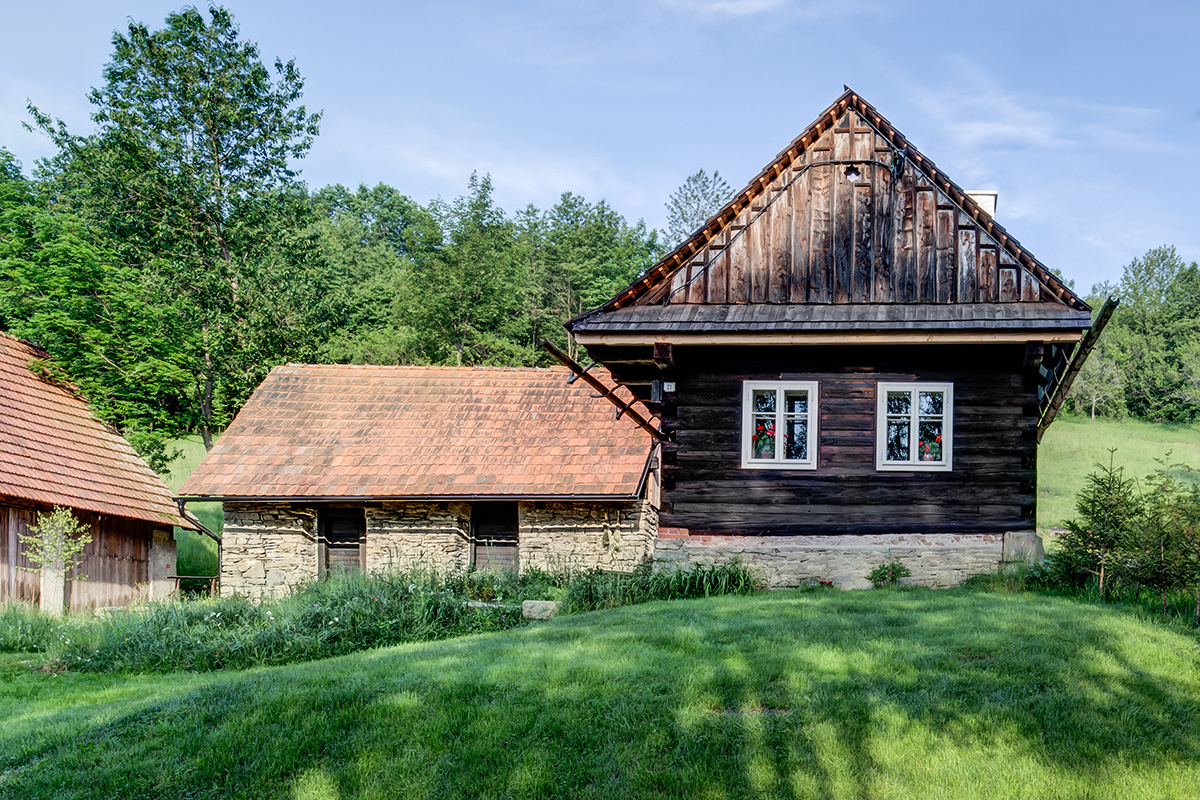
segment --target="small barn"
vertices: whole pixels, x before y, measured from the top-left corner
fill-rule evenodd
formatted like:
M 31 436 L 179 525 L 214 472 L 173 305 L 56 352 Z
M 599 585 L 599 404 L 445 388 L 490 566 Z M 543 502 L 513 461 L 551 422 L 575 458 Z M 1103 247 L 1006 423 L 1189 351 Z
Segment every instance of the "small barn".
M 224 510 L 221 592 L 258 598 L 282 595 L 295 585 L 341 570 L 378 571 L 424 565 L 447 569 L 601 568 L 628 571 L 650 559 L 658 529 L 657 449 L 652 438 L 611 402 L 561 369 L 289 365 L 275 368 L 259 386 L 204 461 L 180 490 L 182 501 L 222 501 Z
M 794 585 L 816 577 L 860 584 L 873 567 L 895 559 L 908 564 L 918 582 L 942 586 L 1036 553 L 1037 445 L 1103 323 L 1103 312 L 1094 326 L 1090 308 L 995 220 L 995 193 L 970 194 L 959 187 L 857 93 L 847 90 L 700 229 L 608 303 L 567 323 L 586 352 L 653 412 L 665 434 L 658 562 L 720 562 L 736 555 L 765 571 L 773 585 Z
M 92 415 L 85 401 L 71 389 L 37 375 L 30 366 L 48 361 L 47 352 L 6 334 L 0 334 L 0 601 L 40 602 L 41 575 L 31 571 L 19 538 L 37 518 L 37 514 L 57 506 L 69 507 L 90 529 L 92 541 L 85 549 L 79 568 L 67 574 L 64 603 L 71 610 L 128 604 L 138 600 L 167 598 L 174 589 L 175 557 L 174 526 L 196 530 L 198 526 L 180 513 L 169 489 L 122 437 Z

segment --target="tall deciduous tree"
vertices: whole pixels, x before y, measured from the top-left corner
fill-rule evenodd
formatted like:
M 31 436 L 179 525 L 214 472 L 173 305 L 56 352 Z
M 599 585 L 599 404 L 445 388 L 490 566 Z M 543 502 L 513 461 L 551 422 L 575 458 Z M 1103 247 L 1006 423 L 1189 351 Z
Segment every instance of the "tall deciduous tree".
M 206 445 L 272 363 L 311 355 L 337 316 L 338 296 L 321 261 L 306 199 L 294 186 L 293 162 L 306 154 L 318 130 L 319 117 L 298 104 L 304 83 L 293 62 L 275 61 L 274 77 L 262 63 L 256 45 L 243 41 L 228 11 L 214 5 L 206 16 L 192 7 L 168 16 L 162 31 L 131 22 L 126 33 L 114 34 L 114 56 L 104 71 L 105 85 L 90 92 L 97 132 L 88 136 L 72 135 L 63 123 L 30 106 L 37 125 L 51 137 L 61 152 L 44 169 L 56 192 L 52 208 L 67 208 L 86 225 L 88 238 L 101 241 L 112 262 L 137 272 L 137 284 L 157 293 L 157 301 L 178 317 L 172 329 L 146 333 L 173 337 L 169 344 L 189 377 L 189 388 L 175 399 L 174 427 L 200 431 Z
M 677 245 L 685 240 L 731 199 L 732 193 L 726 181 L 715 171 L 710 175 L 703 168 L 687 178 L 683 184 L 671 194 L 666 204 L 668 215 L 668 235 L 672 245 Z

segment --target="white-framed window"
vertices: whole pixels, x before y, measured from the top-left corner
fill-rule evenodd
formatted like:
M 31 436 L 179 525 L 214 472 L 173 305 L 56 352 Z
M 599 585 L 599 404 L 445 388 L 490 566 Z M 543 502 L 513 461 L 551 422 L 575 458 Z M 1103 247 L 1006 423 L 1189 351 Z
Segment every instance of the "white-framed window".
M 816 469 L 818 382 L 778 381 L 745 381 L 743 387 L 742 468 Z
M 899 471 L 948 471 L 952 469 L 953 407 L 953 384 L 920 382 L 892 383 L 879 382 L 877 386 L 877 424 L 876 439 L 877 469 Z

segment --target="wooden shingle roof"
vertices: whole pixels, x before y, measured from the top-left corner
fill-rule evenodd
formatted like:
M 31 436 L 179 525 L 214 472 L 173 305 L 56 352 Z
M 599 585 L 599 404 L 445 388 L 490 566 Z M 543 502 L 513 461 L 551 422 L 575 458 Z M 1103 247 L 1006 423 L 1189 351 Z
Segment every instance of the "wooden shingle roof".
M 122 437 L 94 417 L 84 400 L 68 389 L 33 374 L 29 362 L 50 358 L 46 352 L 6 334 L 0 333 L 0 498 L 13 498 L 37 504 L 58 505 L 104 514 L 194 529 L 193 522 L 181 518 L 169 489 Z
M 956 328 L 989 319 L 1031 327 L 1050 319 L 1078 330 L 1090 325 L 1090 308 L 858 94 L 849 89 L 699 230 L 602 307 L 571 320 L 567 327 L 577 334 L 616 332 L 637 325 L 643 331 L 778 331 L 817 321 L 814 313 L 787 309 L 838 306 L 843 310 L 819 314 L 824 329 L 851 330 L 873 324 L 883 314 L 879 306 L 930 306 L 909 317 L 924 327 Z M 957 305 L 988 306 L 978 313 L 938 312 Z M 688 328 L 682 306 L 700 310 L 694 312 L 702 327 Z
M 325 365 L 289 365 L 274 369 L 251 397 L 202 464 L 179 491 L 182 496 L 236 499 L 282 499 L 629 498 L 639 493 L 652 449 L 649 437 L 627 418 L 615 418 L 615 407 L 582 383 L 569 384 L 566 369 L 470 368 Z

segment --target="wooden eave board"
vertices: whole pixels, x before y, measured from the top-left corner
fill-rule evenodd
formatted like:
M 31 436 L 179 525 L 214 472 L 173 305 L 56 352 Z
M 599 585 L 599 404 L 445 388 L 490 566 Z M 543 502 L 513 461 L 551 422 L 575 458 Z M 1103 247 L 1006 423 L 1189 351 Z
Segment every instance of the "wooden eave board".
M 720 211 L 705 226 L 600 309 L 576 317 L 567 326 L 574 331 L 601 315 L 632 306 L 915 304 L 998 304 L 1011 307 L 1041 304 L 1086 313 L 1091 309 L 1036 259 L 861 97 L 849 89 Z M 903 165 L 898 182 L 892 167 L 898 160 Z

